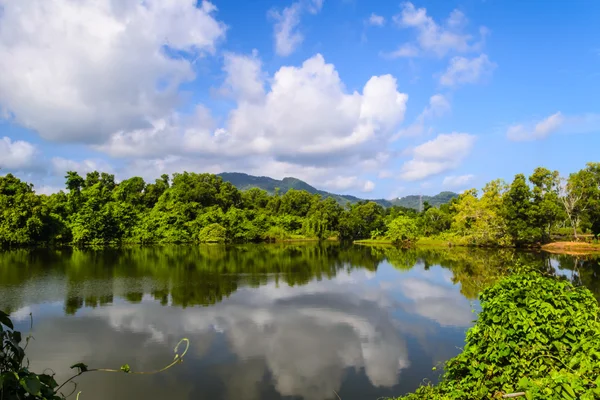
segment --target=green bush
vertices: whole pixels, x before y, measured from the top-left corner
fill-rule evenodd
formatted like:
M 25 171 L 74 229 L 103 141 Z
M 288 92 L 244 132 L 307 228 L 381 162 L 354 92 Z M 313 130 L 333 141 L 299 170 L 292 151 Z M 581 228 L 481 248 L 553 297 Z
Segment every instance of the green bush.
M 393 220 L 387 224 L 387 233 L 386 237 L 390 240 L 395 244 L 399 244 L 405 242 L 413 242 L 417 239 L 419 234 L 417 225 L 414 219 L 407 216 L 402 216 L 397 217 Z
M 226 241 L 227 232 L 224 227 L 217 223 L 212 224 L 208 225 L 201 230 L 198 236 L 201 242 L 212 243 L 222 243 Z
M 505 394 L 517 394 L 524 399 L 600 399 L 600 328 L 598 303 L 588 289 L 581 287 L 574 287 L 571 283 L 551 277 L 546 277 L 534 272 L 525 272 L 513 275 L 484 290 L 480 297 L 482 310 L 476 324 L 468 331 L 463 352 L 446 363 L 444 374 L 438 386 L 423 386 L 414 393 L 401 398 L 406 400 L 421 399 L 484 399 L 501 398 Z

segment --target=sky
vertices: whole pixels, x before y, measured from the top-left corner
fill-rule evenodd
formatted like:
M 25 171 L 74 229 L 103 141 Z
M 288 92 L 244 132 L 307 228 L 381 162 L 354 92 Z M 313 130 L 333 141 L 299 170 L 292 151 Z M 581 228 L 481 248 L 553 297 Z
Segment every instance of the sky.
M 205 1 L 185 0 L 0 0 L 0 174 L 12 173 L 34 184 L 40 194 L 63 190 L 66 170 L 82 173 L 98 170 L 113 173 L 118 181 L 139 175 L 150 182 L 167 172 L 240 172 L 276 178 L 295 176 L 320 189 L 368 198 L 387 198 L 480 188 L 494 178 L 511 181 L 516 173 L 529 174 L 540 165 L 566 176 L 597 160 L 600 141 L 600 2 L 593 0 L 539 2 L 511 0 L 466 0 L 397 2 L 386 0 L 221 0 Z

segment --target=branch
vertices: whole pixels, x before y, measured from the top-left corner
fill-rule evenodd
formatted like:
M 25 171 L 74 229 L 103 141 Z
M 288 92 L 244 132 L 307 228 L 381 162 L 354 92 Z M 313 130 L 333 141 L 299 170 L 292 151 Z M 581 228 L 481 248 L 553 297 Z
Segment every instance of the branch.
M 516 392 L 514 393 L 506 394 L 502 395 L 502 398 L 514 398 L 522 396 L 524 396 L 527 394 L 524 392 Z

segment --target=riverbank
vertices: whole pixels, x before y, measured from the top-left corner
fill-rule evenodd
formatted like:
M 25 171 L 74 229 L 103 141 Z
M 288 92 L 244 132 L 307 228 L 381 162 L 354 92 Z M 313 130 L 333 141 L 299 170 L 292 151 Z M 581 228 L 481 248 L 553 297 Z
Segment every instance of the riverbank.
M 578 255 L 600 254 L 600 244 L 581 242 L 553 242 L 544 245 L 540 248 L 545 251 L 551 253 L 557 254 Z
M 600 367 L 597 356 L 599 350 L 600 324 L 596 319 L 600 308 L 589 289 L 574 286 L 570 283 L 558 278 L 545 276 L 535 272 L 521 272 L 503 279 L 494 285 L 485 289 L 480 296 L 481 311 L 475 325 L 467 332 L 465 345 L 460 354 L 445 363 L 443 376 L 436 385 L 424 385 L 412 393 L 396 400 L 440 399 L 475 399 L 508 398 L 547 399 L 594 399 L 600 395 L 599 379 Z
M 561 242 L 553 242 L 534 248 L 536 249 L 540 249 L 546 252 L 554 254 L 575 255 L 600 255 L 600 244 L 581 242 L 570 242 L 565 241 Z M 460 247 L 478 247 L 453 242 L 449 240 L 445 240 L 432 238 L 419 238 L 413 245 L 417 247 L 432 247 L 437 248 Z M 395 245 L 392 241 L 384 239 L 367 239 L 363 240 L 357 240 L 353 242 L 354 244 L 365 245 Z M 498 246 L 497 248 L 502 248 L 504 247 Z

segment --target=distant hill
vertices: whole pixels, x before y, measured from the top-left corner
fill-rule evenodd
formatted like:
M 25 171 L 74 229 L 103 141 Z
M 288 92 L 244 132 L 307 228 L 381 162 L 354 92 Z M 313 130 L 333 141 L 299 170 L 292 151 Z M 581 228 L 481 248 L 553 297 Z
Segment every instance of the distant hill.
M 397 205 L 402 206 L 408 208 L 419 209 L 420 205 L 420 201 L 424 202 L 428 202 L 432 206 L 437 207 L 443 204 L 449 203 L 452 199 L 458 196 L 458 194 L 453 192 L 448 191 L 444 191 L 434 196 L 429 196 L 423 195 L 421 200 L 419 195 L 411 195 L 396 199 L 391 201 L 393 205 Z
M 299 179 L 291 177 L 286 177 L 281 180 L 263 176 L 254 176 L 243 173 L 229 172 L 218 174 L 223 180 L 231 183 L 242 191 L 257 187 L 264 190 L 271 194 L 275 193 L 277 187 L 282 194 L 291 189 L 300 190 L 304 190 L 313 194 L 318 194 L 324 197 L 333 197 L 339 204 L 354 203 L 365 200 L 354 196 L 336 194 L 320 190 Z M 419 195 L 412 195 L 393 200 L 377 199 L 372 200 L 385 207 L 396 205 L 410 208 L 419 209 Z M 458 195 L 452 192 L 442 192 L 434 196 L 422 196 L 423 202 L 427 201 L 430 205 L 435 206 L 449 202 L 452 198 Z

